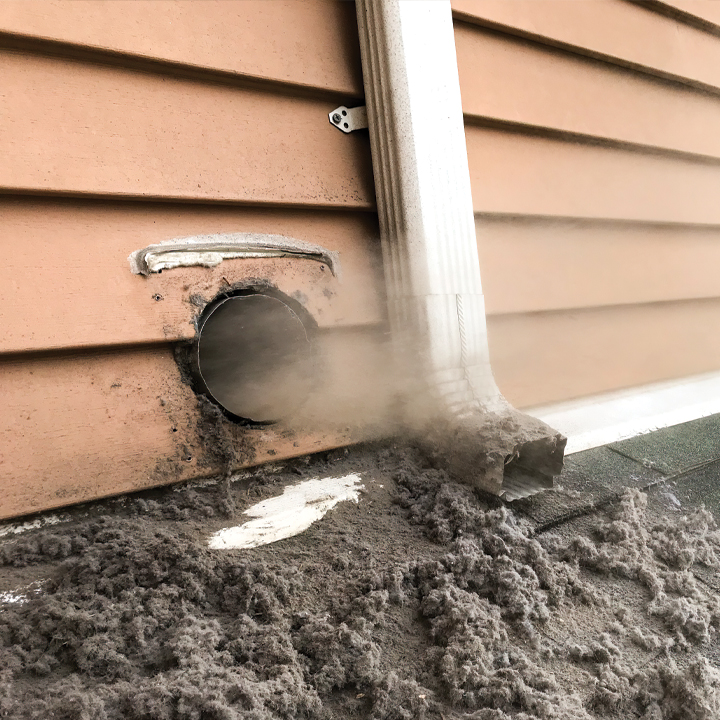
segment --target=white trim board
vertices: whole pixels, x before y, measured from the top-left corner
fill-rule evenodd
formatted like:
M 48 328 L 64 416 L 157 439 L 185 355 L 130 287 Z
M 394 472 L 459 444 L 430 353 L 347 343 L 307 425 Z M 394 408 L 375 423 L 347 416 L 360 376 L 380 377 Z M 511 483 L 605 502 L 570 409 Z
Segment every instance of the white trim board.
M 591 396 L 556 404 L 524 409 L 526 413 L 543 421 L 568 437 L 566 454 L 571 454 L 663 428 L 720 413 L 720 371 Z

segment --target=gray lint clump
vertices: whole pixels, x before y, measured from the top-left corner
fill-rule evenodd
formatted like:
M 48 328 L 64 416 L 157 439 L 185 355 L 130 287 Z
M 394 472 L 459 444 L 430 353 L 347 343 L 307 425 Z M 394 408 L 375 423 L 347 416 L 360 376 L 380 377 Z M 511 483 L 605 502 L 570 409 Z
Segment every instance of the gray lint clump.
M 274 473 L 259 471 L 242 482 L 146 495 L 111 509 L 113 513 L 4 541 L 0 549 L 0 591 L 15 588 L 34 574 L 44 579 L 43 592 L 0 606 L 0 717 L 87 720 L 264 720 L 365 718 L 369 720 L 586 720 L 590 718 L 642 718 L 646 720 L 709 720 L 720 717 L 720 680 L 715 659 L 720 612 L 715 591 L 696 578 L 718 567 L 718 530 L 705 511 L 656 523 L 648 518 L 645 494 L 630 490 L 604 516 L 534 538 L 532 525 L 496 499 L 486 500 L 405 448 L 371 447 L 324 455 Z M 252 550 L 210 551 L 206 537 L 218 527 L 243 522 L 241 510 L 304 478 L 352 472 L 360 472 L 366 489 L 359 504 L 346 502 L 300 536 Z
M 560 554 L 562 559 L 603 574 L 614 575 L 636 581 L 646 588 L 650 602 L 646 605 L 649 613 L 663 619 L 675 642 L 684 647 L 690 640 L 703 642 L 713 637 L 720 626 L 720 599 L 701 585 L 690 570 L 695 564 L 716 570 L 720 568 L 720 536 L 710 513 L 702 509 L 676 519 L 671 523 L 649 523 L 645 519 L 647 496 L 638 490 L 628 490 L 608 519 L 595 523 L 593 536 L 575 539 Z

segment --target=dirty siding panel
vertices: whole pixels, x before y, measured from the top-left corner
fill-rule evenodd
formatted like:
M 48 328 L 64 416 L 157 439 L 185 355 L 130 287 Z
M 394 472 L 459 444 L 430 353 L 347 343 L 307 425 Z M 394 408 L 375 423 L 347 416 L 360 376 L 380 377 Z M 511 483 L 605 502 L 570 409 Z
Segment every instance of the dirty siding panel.
M 665 226 L 580 220 L 574 221 L 478 216 L 476 222 L 483 285 L 488 314 L 502 314 L 715 297 L 720 297 L 720 227 Z
M 714 36 L 702 30 L 679 23 L 668 17 L 625 0 L 451 0 L 455 18 L 495 27 L 503 27 L 510 33 L 533 38 L 542 43 L 569 46 L 581 54 L 604 57 L 619 64 L 639 67 L 652 74 L 677 77 L 690 84 L 702 84 L 720 90 L 720 45 Z
M 152 348 L 48 358 L 0 360 L 0 395 L 3 399 L 3 412 L 0 416 L 0 471 L 2 479 L 0 518 L 38 511 L 225 471 L 212 454 L 213 442 L 199 438 L 197 426 L 201 418 L 193 390 L 182 382 L 169 345 Z M 311 410 L 327 418 L 324 426 L 317 421 L 300 428 L 279 425 L 248 428 L 226 423 L 239 448 L 251 446 L 254 450 L 239 467 L 325 450 L 360 440 L 342 425 L 327 423 L 335 405 L 323 405 L 323 395 L 316 391 Z M 358 384 L 358 373 L 370 367 L 375 377 L 380 376 L 388 361 L 373 333 L 355 333 L 345 330 L 338 344 L 332 332 L 322 336 L 321 346 L 333 402 Z M 363 397 L 363 409 L 368 420 L 382 415 L 389 396 Z M 353 359 L 347 357 L 347 348 L 352 348 Z
M 48 192 L 234 202 L 371 208 L 374 204 L 368 133 L 342 134 L 327 121 L 328 102 L 195 81 L 28 54 L 0 51 L 4 97 L 0 113 L 0 155 L 0 189 L 29 192 Z
M 612 140 L 720 158 L 720 97 L 610 64 L 464 23 L 455 23 L 455 35 L 464 112 L 469 123 L 476 117 L 509 121 Z
M 4 238 L 5 256 L 0 271 L 0 320 L 4 329 L 0 342 L 0 351 L 7 352 L 88 346 L 145 343 L 192 337 L 194 330 L 191 321 L 200 310 L 189 303 L 190 295 L 200 295 L 210 299 L 220 290 L 246 277 L 265 278 L 307 306 L 321 326 L 372 324 L 385 319 L 384 294 L 376 215 L 369 213 L 262 209 L 256 208 L 143 203 L 111 203 L 74 200 L 0 197 L 0 235 Z M 321 264 L 308 260 L 226 260 L 215 268 L 180 268 L 145 277 L 130 274 L 128 254 L 151 244 L 185 236 L 210 232 L 256 232 L 284 234 L 340 252 L 341 278 L 335 278 Z
M 331 90 L 362 97 L 362 81 L 354 4 L 332 0 L 272 0 L 142 0 L 44 0 L 40 3 L 23 0 L 3 0 L 0 4 L 0 32 L 54 40 L 83 47 L 114 51 L 132 56 L 167 61 L 193 67 L 239 74 L 297 85 Z
M 3 412 L 0 418 L 0 444 L 3 491 L 0 495 L 0 517 L 44 509 L 136 488 L 150 487 L 162 479 L 164 465 L 172 466 L 177 479 L 190 476 L 198 468 L 179 462 L 185 454 L 181 446 L 191 434 L 193 418 L 186 412 L 194 403 L 191 390 L 181 383 L 169 348 L 104 355 L 0 362 L 0 395 L 3 399 Z
M 196 306 L 187 304 L 193 292 L 210 299 L 221 285 L 248 278 L 273 281 L 315 313 L 321 329 L 322 387 L 339 401 L 330 407 L 323 392 L 313 394 L 312 417 L 300 427 L 229 427 L 238 445 L 253 444 L 255 453 L 243 462 L 259 463 L 327 449 L 364 438 L 328 424 L 353 402 L 362 377 L 384 377 L 388 359 L 382 348 L 384 305 L 368 133 L 342 134 L 328 124 L 328 111 L 363 94 L 353 4 L 312 0 L 301 2 L 82 2 L 49 0 L 43 3 L 0 2 L 0 155 L 0 227 L 6 251 L 2 282 L 4 335 L 0 353 L 0 391 L 4 410 L 0 423 L 0 517 L 7 517 L 223 471 L 210 456 L 215 442 L 198 438 L 198 405 L 192 389 L 181 380 L 168 339 L 191 337 Z M 343 281 L 331 280 L 318 263 L 285 260 L 227 261 L 214 270 L 191 267 L 143 279 L 130 274 L 127 254 L 155 242 L 191 234 L 247 231 L 281 233 L 339 250 Z M 368 422 L 385 414 L 389 392 L 365 393 L 361 404 Z
M 499 386 L 510 402 L 519 407 L 528 407 L 717 370 L 720 366 L 720 334 L 715 330 L 720 324 L 720 298 L 704 300 L 495 316 L 488 318 L 491 363 Z

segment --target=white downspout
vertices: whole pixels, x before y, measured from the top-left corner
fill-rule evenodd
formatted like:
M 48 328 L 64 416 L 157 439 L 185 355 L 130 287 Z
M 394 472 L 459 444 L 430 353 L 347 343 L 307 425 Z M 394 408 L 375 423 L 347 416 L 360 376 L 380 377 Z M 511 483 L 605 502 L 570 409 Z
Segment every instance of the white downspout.
M 428 435 L 435 450 L 460 474 L 472 473 L 475 483 L 487 490 L 513 499 L 549 486 L 561 467 L 565 439 L 545 425 L 512 409 L 500 394 L 491 373 L 453 29 L 450 0 L 357 0 L 357 13 L 391 328 L 401 367 L 413 378 L 406 391 L 407 423 L 418 433 Z

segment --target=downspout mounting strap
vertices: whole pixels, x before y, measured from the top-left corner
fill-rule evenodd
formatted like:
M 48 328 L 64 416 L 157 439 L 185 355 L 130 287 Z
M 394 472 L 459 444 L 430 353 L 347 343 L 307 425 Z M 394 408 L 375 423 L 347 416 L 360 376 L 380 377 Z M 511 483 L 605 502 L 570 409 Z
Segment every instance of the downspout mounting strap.
M 328 114 L 330 123 L 346 134 L 348 134 L 356 130 L 364 129 L 368 128 L 368 119 L 366 106 L 360 106 L 353 108 L 348 108 L 344 106 L 340 106 Z

